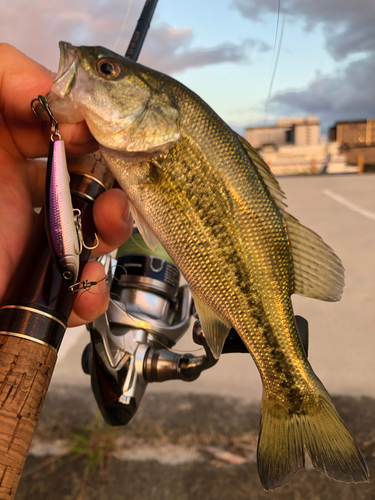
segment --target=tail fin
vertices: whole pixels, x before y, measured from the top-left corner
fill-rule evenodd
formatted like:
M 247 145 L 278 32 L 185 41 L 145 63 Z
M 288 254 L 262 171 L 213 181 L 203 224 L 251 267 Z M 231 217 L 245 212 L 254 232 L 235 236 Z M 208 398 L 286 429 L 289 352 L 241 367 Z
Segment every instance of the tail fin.
M 262 412 L 260 432 L 258 444 L 258 472 L 264 490 L 271 490 L 277 488 L 290 481 L 297 471 L 304 468 L 305 449 L 307 450 L 315 468 L 335 480 L 355 483 L 368 481 L 369 476 L 367 467 L 361 453 L 330 400 L 328 395 L 320 394 L 316 405 L 309 405 L 308 409 L 292 414 L 278 405 L 272 407 L 264 396 L 262 403 Z

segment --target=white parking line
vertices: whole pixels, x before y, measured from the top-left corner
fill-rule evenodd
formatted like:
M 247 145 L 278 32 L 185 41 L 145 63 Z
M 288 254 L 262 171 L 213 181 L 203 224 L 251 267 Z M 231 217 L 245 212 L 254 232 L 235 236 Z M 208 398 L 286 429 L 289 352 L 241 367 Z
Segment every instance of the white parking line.
M 326 195 L 330 197 L 336 201 L 342 204 L 351 210 L 360 214 L 370 219 L 375 221 L 375 213 L 371 212 L 371 211 L 364 209 L 341 196 L 327 189 L 324 189 L 323 192 Z

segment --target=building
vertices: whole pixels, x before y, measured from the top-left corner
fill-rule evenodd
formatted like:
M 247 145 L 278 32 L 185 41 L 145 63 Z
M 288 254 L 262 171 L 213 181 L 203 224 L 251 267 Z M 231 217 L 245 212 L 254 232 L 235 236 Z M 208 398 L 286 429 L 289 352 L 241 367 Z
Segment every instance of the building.
M 320 140 L 320 135 L 319 118 L 312 116 L 304 118 L 283 118 L 278 120 L 275 126 L 251 127 L 246 129 L 245 134 L 246 140 L 256 149 L 261 149 L 265 147 L 269 150 L 273 148 L 276 150 L 281 146 L 288 145 L 294 145 L 298 146 L 313 145 L 319 144 Z
M 263 157 L 275 174 L 303 174 L 325 172 L 339 172 L 346 171 L 346 159 L 340 152 L 336 142 L 327 142 L 326 137 L 320 135 L 320 126 L 318 117 L 310 116 L 303 118 L 283 118 L 278 120 L 275 126 L 250 127 L 245 130 L 245 138 Z
M 337 122 L 334 126 L 330 128 L 330 141 L 336 141 L 339 146 L 340 150 L 345 156 L 349 164 L 358 164 L 358 158 L 361 157 L 364 164 L 373 165 L 375 164 L 375 119 L 366 119 L 368 120 L 344 121 Z

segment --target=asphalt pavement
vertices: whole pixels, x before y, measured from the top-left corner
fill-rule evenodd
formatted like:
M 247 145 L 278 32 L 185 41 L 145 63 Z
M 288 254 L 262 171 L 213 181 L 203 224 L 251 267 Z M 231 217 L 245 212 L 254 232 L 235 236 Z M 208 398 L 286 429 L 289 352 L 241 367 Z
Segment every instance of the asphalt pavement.
M 296 474 L 291 483 L 273 492 L 264 493 L 257 475 L 256 454 L 260 411 L 261 381 L 249 354 L 223 355 L 216 366 L 204 372 L 198 380 L 189 384 L 177 381 L 149 385 L 138 411 L 132 421 L 125 427 L 109 428 L 102 423 L 90 387 L 89 377 L 82 372 L 80 362 L 82 351 L 90 339 L 86 330 L 79 328 L 69 330 L 64 339 L 50 389 L 35 433 L 17 495 L 16 500 L 124 500 L 171 500 L 175 499 L 222 500 L 233 498 L 240 500 L 337 500 L 375 500 L 375 484 L 372 478 L 369 483 L 356 485 L 336 482 L 315 471 L 308 459 L 305 470 Z M 278 179 L 286 194 L 290 213 L 323 237 L 341 258 L 346 270 L 346 286 L 340 303 L 330 303 L 294 296 L 293 300 L 295 312 L 309 320 L 310 332 L 309 358 L 315 371 L 329 391 L 340 414 L 359 446 L 367 462 L 371 477 L 375 477 L 375 373 L 373 359 L 375 348 L 374 322 L 375 272 L 375 175 L 328 175 L 309 177 L 287 177 Z M 175 348 L 191 352 L 197 349 L 188 331 Z
M 294 312 L 308 319 L 310 334 L 309 358 L 315 371 L 331 394 L 375 397 L 375 372 L 373 358 L 375 351 L 375 311 L 374 307 L 375 289 L 375 175 L 334 175 L 282 177 L 278 180 L 285 193 L 289 212 L 299 219 L 301 223 L 316 231 L 335 251 L 342 260 L 345 268 L 346 284 L 342 300 L 337 303 L 328 303 L 298 296 L 293 296 Z M 149 385 L 147 391 L 205 394 L 236 397 L 248 402 L 260 401 L 261 393 L 261 383 L 257 370 L 249 354 L 227 354 L 222 356 L 216 366 L 203 373 L 197 381 L 189 384 L 177 381 Z M 81 354 L 89 339 L 87 331 L 83 328 L 69 330 L 64 339 L 50 390 L 59 385 L 89 386 L 89 377 L 82 372 L 80 364 Z M 187 332 L 177 345 L 176 349 L 192 352 L 198 348 L 191 340 L 191 333 Z
M 259 405 L 251 405 L 231 398 L 209 395 L 146 393 L 140 409 L 128 426 L 112 428 L 105 426 L 95 417 L 96 407 L 92 394 L 83 387 L 59 386 L 49 393 L 39 421 L 15 500 L 176 500 L 283 500 L 375 500 L 375 480 L 362 484 L 352 484 L 337 482 L 315 471 L 307 458 L 305 470 L 298 472 L 290 483 L 274 491 L 267 492 L 263 490 L 258 477 L 256 460 L 259 419 Z M 375 476 L 375 399 L 365 398 L 335 397 L 334 403 L 360 448 L 368 465 L 371 477 Z

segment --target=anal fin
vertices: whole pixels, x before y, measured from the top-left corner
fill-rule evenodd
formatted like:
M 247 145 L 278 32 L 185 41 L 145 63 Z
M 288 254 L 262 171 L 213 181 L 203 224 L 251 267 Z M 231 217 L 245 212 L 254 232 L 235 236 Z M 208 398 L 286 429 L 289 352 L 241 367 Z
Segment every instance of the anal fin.
M 220 357 L 225 341 L 231 328 L 231 327 L 218 317 L 216 313 L 193 293 L 192 294 L 193 300 L 202 326 L 205 337 L 214 357 L 217 359 Z

